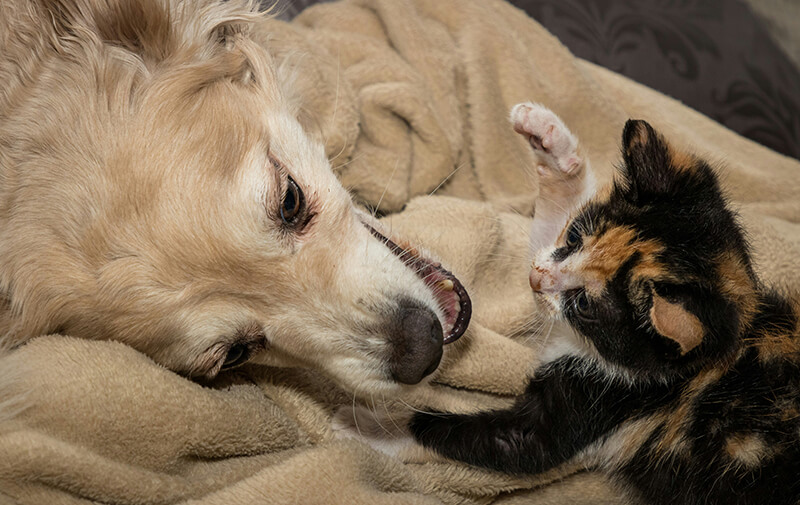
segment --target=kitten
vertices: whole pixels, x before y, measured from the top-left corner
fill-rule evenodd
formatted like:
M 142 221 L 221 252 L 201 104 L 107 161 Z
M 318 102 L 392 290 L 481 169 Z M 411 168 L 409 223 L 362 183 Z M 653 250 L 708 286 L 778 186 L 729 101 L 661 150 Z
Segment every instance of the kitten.
M 575 330 L 572 343 L 561 342 L 534 374 L 524 395 L 508 410 L 467 415 L 417 413 L 409 425 L 415 439 L 441 455 L 490 469 L 517 474 L 542 472 L 567 461 L 579 461 L 604 470 L 636 498 L 655 504 L 800 504 L 800 301 L 787 299 L 760 284 L 753 271 L 746 241 L 734 214 L 728 207 L 713 171 L 706 162 L 675 150 L 645 121 L 627 121 L 622 137 L 624 161 L 612 186 L 585 202 L 559 235 L 536 255 L 529 279 L 534 292 Z M 534 241 L 553 233 L 551 223 L 566 220 L 566 207 L 585 198 L 592 188 L 589 164 L 577 153 L 577 141 L 552 111 L 525 103 L 511 111 L 515 127 L 540 154 L 543 203 L 534 219 Z

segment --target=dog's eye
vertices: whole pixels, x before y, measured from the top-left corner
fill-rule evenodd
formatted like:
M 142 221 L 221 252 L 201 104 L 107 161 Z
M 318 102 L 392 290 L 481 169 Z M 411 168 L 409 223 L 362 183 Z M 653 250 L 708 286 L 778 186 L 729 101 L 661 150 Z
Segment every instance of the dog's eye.
M 221 369 L 224 370 L 235 367 L 245 362 L 248 358 L 248 349 L 246 345 L 241 343 L 237 343 L 232 345 L 228 350 Z
M 290 177 L 288 177 L 287 189 L 282 201 L 280 208 L 280 216 L 284 224 L 291 225 L 295 223 L 302 210 L 304 201 L 303 194 L 296 182 Z

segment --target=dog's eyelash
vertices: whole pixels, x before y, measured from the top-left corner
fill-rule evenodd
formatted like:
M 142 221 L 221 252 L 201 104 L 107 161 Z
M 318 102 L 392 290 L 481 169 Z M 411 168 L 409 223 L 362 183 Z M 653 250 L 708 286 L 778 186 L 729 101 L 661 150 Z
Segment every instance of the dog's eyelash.
M 273 204 L 269 204 L 269 212 L 273 219 L 280 224 L 282 230 L 288 234 L 290 233 L 294 236 L 302 235 L 307 230 L 317 213 L 312 202 L 306 197 L 301 185 L 291 176 L 289 171 L 284 164 L 274 156 L 270 154 L 269 159 L 276 171 L 279 182 L 279 187 L 277 201 L 277 205 Z M 292 186 L 297 189 L 301 207 L 293 218 L 287 221 L 282 208 L 284 204 L 288 191 L 290 191 Z
M 304 193 L 301 188 L 291 176 L 287 176 L 287 183 L 279 208 L 281 219 L 286 226 L 295 227 L 299 219 L 303 213 L 306 205 Z

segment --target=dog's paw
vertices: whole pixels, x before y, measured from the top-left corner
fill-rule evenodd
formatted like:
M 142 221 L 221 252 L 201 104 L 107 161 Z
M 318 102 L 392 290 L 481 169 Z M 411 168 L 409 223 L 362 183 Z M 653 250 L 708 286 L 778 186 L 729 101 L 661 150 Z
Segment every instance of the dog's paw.
M 511 110 L 510 117 L 514 130 L 524 136 L 529 142 L 539 160 L 537 169 L 541 177 L 550 178 L 556 177 L 560 179 L 571 178 L 580 175 L 584 169 L 585 162 L 578 153 L 578 140 L 570 131 L 559 117 L 551 110 L 539 104 L 528 102 L 515 105 Z
M 360 406 L 343 406 L 336 411 L 331 421 L 331 427 L 335 439 L 353 439 L 358 440 L 368 445 L 377 451 L 393 457 L 407 460 L 407 455 L 413 454 L 417 444 L 406 428 L 407 420 L 396 419 L 388 414 L 380 414 Z

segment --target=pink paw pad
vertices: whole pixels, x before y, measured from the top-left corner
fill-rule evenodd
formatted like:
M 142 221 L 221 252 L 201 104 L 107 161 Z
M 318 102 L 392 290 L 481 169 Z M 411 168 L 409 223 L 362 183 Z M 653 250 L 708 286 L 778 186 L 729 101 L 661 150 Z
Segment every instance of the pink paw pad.
M 531 146 L 538 155 L 541 163 L 536 167 L 541 175 L 548 175 L 555 170 L 568 175 L 573 175 L 580 171 L 583 161 L 577 153 L 577 139 L 569 130 L 558 116 L 549 109 L 541 105 L 528 102 L 515 105 L 512 109 L 510 117 L 514 130 L 527 138 Z

